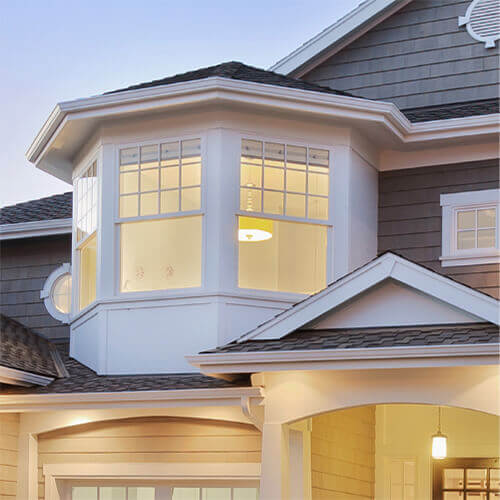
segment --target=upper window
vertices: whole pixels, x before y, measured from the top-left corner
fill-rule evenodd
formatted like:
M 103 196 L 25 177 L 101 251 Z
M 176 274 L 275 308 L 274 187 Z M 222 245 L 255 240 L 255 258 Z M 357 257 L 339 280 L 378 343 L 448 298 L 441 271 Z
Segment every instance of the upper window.
M 238 286 L 242 288 L 309 294 L 325 288 L 327 279 L 327 254 L 329 223 L 330 155 L 328 150 L 280 143 L 242 139 L 240 174 L 240 211 L 238 219 L 239 261 Z
M 78 306 L 79 310 L 83 309 L 93 302 L 96 298 L 97 256 L 97 240 L 96 236 L 97 228 L 98 193 L 97 170 L 97 164 L 95 160 L 76 181 L 75 185 L 76 199 L 76 218 L 75 222 L 76 226 L 75 237 L 78 260 L 79 271 L 78 275 L 79 287 L 79 297 Z
M 137 292 L 201 286 L 202 237 L 201 186 L 202 168 L 200 139 L 189 139 L 121 149 L 119 157 L 119 177 L 120 267 L 120 292 Z
M 499 240 L 498 236 L 499 204 L 499 189 L 441 195 L 443 233 L 441 258 L 443 266 L 494 263 L 499 262 Z
M 68 322 L 69 320 L 71 308 L 71 296 L 72 282 L 70 265 L 66 263 L 54 270 L 48 277 L 39 295 L 43 299 L 49 314 L 59 321 Z

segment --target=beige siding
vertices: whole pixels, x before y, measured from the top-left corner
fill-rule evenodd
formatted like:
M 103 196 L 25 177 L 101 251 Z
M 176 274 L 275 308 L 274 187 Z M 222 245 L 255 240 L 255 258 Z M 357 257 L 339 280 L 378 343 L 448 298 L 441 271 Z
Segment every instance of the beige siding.
M 328 499 L 345 500 L 359 500 L 373 498 L 374 492 L 375 464 L 375 407 L 363 407 L 324 414 L 312 419 L 311 450 L 312 492 L 313 500 L 324 500 Z
M 173 462 L 260 462 L 261 448 L 261 434 L 251 425 L 191 419 L 155 418 L 120 420 L 86 425 L 39 435 L 39 498 L 43 498 L 43 481 L 42 470 L 43 464 L 70 463 L 116 463 Z
M 14 500 L 16 496 L 17 474 L 18 450 L 18 442 L 19 414 L 0 414 L 0 500 Z

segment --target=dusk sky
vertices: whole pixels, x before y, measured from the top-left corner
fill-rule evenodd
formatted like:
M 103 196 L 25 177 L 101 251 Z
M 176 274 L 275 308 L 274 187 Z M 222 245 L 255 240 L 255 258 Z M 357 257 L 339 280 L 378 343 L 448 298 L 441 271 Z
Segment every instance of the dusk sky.
M 255 0 L 244 2 L 224 0 L 175 2 L 166 0 L 75 1 L 65 0 L 2 1 L 2 13 L 0 17 L 1 107 L 0 133 L 2 138 L 0 161 L 2 172 L 0 186 L 0 207 L 70 190 L 71 186 L 38 170 L 25 159 L 25 152 L 57 102 L 94 95 L 110 90 L 226 61 L 237 60 L 255 66 L 267 68 L 359 4 L 358 0 Z

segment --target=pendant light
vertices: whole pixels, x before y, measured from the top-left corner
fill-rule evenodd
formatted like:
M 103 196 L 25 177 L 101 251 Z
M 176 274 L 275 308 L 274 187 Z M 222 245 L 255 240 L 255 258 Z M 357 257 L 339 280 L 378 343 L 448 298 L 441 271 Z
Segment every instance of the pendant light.
M 272 238 L 273 226 L 273 221 L 266 219 L 254 218 L 239 216 L 239 223 L 238 240 L 241 242 L 255 242 L 264 241 Z
M 438 407 L 438 429 L 436 434 L 432 436 L 432 457 L 435 459 L 442 459 L 446 458 L 447 454 L 447 436 L 441 433 L 441 407 Z

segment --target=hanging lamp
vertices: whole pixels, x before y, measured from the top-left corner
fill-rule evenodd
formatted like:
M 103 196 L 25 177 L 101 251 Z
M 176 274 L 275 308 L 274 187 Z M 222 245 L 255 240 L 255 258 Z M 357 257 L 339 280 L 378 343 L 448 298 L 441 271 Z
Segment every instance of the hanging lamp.
M 432 436 L 432 457 L 435 459 L 442 459 L 446 458 L 447 454 L 447 436 L 441 433 L 441 407 L 438 407 L 438 428 L 437 433 Z
M 258 218 L 239 216 L 239 223 L 238 240 L 241 242 L 253 242 L 264 241 L 272 238 L 273 227 L 273 223 L 271 220 Z

